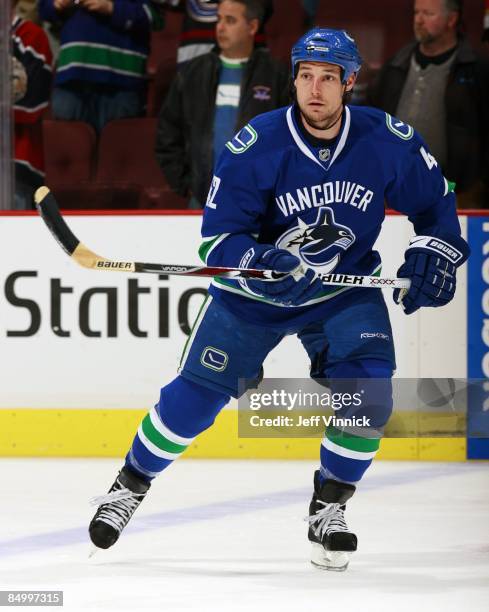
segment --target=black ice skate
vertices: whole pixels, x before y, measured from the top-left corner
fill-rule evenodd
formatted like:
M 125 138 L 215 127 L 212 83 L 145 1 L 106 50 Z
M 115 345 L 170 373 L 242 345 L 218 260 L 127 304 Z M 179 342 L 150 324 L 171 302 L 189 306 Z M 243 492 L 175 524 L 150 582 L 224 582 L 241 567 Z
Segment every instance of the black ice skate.
M 91 540 L 96 547 L 106 549 L 112 546 L 116 541 L 150 488 L 150 483 L 141 479 L 124 467 L 121 471 L 107 494 L 91 500 L 92 505 L 98 505 L 99 507 L 89 526 L 89 533 Z
M 321 569 L 337 571 L 343 571 L 347 568 L 351 554 L 357 549 L 357 536 L 349 531 L 344 518 L 345 503 L 350 499 L 355 491 L 355 486 L 329 479 L 320 484 L 319 471 L 316 471 L 314 477 L 314 491 L 309 510 L 309 515 L 306 519 L 309 523 L 308 538 L 312 543 L 311 563 Z

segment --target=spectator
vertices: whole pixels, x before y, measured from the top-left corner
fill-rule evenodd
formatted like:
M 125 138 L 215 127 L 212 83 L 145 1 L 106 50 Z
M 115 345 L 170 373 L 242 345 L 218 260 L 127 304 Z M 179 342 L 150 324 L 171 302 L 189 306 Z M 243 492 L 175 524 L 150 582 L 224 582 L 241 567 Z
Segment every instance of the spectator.
M 33 21 L 34 23 L 39 24 L 39 17 L 38 13 L 37 0 L 17 0 L 16 7 L 16 14 L 20 17 L 25 20 Z
M 144 113 L 146 92 L 146 62 L 149 51 L 151 29 L 161 28 L 163 23 L 154 4 L 149 0 L 39 0 L 40 15 L 42 19 L 55 23 L 61 21 L 61 42 L 52 100 L 52 112 L 55 119 L 87 121 L 99 132 L 108 121 L 115 119 L 140 116 Z
M 489 128 L 489 72 L 487 64 L 477 56 L 461 33 L 462 0 L 415 0 L 414 11 L 414 30 L 416 41 L 405 47 L 383 66 L 376 82 L 369 93 L 369 102 L 409 123 L 424 137 L 448 180 L 456 183 L 459 207 L 482 205 L 483 183 L 487 186 L 489 174 L 488 146 Z
M 180 66 L 190 60 L 212 50 L 216 43 L 215 34 L 215 27 L 217 20 L 217 13 L 218 1 L 198 0 L 161 0 L 169 6 L 185 12 L 185 16 L 177 56 L 177 62 Z M 263 26 L 273 13 L 273 0 L 262 0 L 265 7 L 265 13 L 263 21 L 255 38 L 255 46 L 265 46 L 265 38 L 263 30 Z
M 218 22 L 216 26 L 216 37 L 220 48 L 192 60 L 176 75 L 160 112 L 156 144 L 156 157 L 172 189 L 183 196 L 193 196 L 190 203 L 191 208 L 202 207 L 209 189 L 214 160 L 229 139 L 253 117 L 261 113 L 275 109 L 288 103 L 288 70 L 270 56 L 269 51 L 254 48 L 254 38 L 264 15 L 264 8 L 260 0 L 220 0 L 218 10 Z
M 44 183 L 44 163 L 42 137 L 42 116 L 49 103 L 52 78 L 52 56 L 47 36 L 41 27 L 14 14 L 18 0 L 12 0 L 13 17 L 11 34 L 12 40 L 12 99 L 14 111 L 15 132 L 14 139 L 15 180 L 14 209 L 21 210 L 33 209 L 33 192 Z

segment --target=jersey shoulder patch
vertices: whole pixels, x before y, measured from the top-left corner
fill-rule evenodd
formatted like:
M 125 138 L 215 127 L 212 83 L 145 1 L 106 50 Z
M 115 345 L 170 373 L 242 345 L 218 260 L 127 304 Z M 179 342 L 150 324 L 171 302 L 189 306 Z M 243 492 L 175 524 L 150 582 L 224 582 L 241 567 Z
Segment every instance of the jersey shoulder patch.
M 406 123 L 393 116 L 388 113 L 385 113 L 385 120 L 388 130 L 401 139 L 407 141 L 412 139 L 414 135 L 414 131 L 413 127 Z
M 230 151 L 233 155 L 240 155 L 248 151 L 252 148 L 253 152 L 252 155 L 260 155 L 264 153 L 269 153 L 271 149 L 275 149 L 280 147 L 286 125 L 285 115 L 286 107 L 265 113 L 256 116 L 239 131 L 231 140 L 226 143 L 226 149 Z
M 246 124 L 233 138 L 233 139 L 227 142 L 226 146 L 233 154 L 238 155 L 243 153 L 255 144 L 258 140 L 258 133 L 251 124 Z
M 356 126 L 357 134 L 365 136 L 367 133 L 370 137 L 374 136 L 379 141 L 385 143 L 400 144 L 399 140 L 405 142 L 411 141 L 414 138 L 416 133 L 413 127 L 388 113 L 379 109 L 367 106 L 348 106 L 352 112 L 352 121 Z

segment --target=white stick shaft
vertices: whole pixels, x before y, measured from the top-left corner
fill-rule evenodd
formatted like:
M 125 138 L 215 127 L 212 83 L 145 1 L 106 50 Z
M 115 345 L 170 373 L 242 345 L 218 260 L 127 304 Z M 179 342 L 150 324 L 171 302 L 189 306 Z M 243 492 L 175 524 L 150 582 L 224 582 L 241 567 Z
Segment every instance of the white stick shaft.
M 337 274 L 332 273 L 321 278 L 324 285 L 355 287 L 401 289 L 409 289 L 411 282 L 409 279 L 401 278 L 386 278 L 375 276 L 365 276 L 357 275 Z

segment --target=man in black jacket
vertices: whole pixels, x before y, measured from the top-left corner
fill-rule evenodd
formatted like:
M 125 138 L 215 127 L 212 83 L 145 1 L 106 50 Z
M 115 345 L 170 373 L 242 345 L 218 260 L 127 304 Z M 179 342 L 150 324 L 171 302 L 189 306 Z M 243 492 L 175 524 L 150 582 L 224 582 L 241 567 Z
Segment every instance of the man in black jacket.
M 214 162 L 226 142 L 254 116 L 289 104 L 289 78 L 288 69 L 272 58 L 267 50 L 254 48 L 254 38 L 264 17 L 264 3 L 260 0 L 220 0 L 216 30 L 218 48 L 187 63 L 176 76 L 160 112 L 155 152 L 159 163 L 172 189 L 181 195 L 190 197 L 190 207 L 196 208 L 204 206 L 211 180 Z
M 478 57 L 460 33 L 462 0 L 415 0 L 414 13 L 414 29 L 416 41 L 399 51 L 396 56 L 385 64 L 369 93 L 369 103 L 382 109 L 414 127 L 424 137 L 448 180 L 456 183 L 457 198 L 459 207 L 470 207 L 489 206 L 484 193 L 489 184 L 489 71 L 487 63 Z

